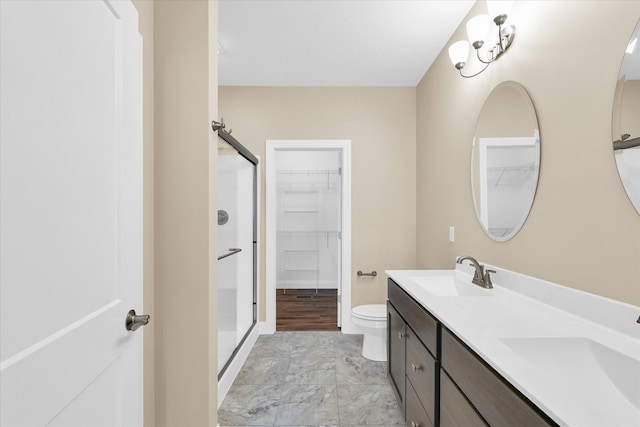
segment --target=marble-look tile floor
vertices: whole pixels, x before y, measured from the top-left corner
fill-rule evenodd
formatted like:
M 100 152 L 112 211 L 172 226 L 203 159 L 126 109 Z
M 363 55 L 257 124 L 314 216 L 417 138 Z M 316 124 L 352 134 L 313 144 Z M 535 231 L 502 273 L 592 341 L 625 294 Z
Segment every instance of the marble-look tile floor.
M 218 411 L 219 426 L 396 426 L 405 424 L 386 375 L 386 362 L 376 362 L 365 359 L 361 356 L 362 335 L 344 335 L 340 332 L 277 332 L 273 335 L 261 335 Z

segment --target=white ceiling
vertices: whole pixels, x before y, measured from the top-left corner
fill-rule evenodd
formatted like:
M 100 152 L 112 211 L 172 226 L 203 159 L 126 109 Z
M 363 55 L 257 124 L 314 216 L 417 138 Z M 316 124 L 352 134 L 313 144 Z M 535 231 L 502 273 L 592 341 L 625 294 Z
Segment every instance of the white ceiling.
M 226 86 L 416 86 L 468 12 L 476 0 L 219 0 L 219 85 Z

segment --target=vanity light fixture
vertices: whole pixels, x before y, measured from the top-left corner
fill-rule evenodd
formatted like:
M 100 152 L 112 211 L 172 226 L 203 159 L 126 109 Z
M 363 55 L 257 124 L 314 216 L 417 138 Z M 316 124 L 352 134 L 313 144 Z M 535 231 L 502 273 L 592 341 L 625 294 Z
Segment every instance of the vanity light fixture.
M 467 22 L 467 33 L 469 41 L 463 40 L 453 43 L 448 50 L 451 61 L 462 77 L 469 78 L 474 77 L 486 70 L 491 63 L 495 61 L 507 51 L 512 44 L 515 34 L 515 26 L 505 24 L 512 1 L 506 0 L 493 0 L 487 2 L 487 7 L 490 15 L 481 14 L 472 18 Z M 469 43 L 475 49 L 478 60 L 485 65 L 481 70 L 472 75 L 464 75 L 461 70 L 465 67 L 469 52 Z M 493 17 L 493 21 L 498 28 L 498 40 L 482 49 L 485 44 L 485 39 L 491 27 L 490 21 L 490 17 Z M 496 37 L 491 34 L 490 37 Z

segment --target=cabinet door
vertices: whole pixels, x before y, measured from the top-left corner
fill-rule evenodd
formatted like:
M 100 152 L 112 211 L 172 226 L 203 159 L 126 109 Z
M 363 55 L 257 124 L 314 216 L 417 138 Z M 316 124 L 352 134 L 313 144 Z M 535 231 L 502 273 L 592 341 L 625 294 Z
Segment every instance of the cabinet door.
M 416 391 L 411 384 L 411 382 L 407 382 L 406 387 L 406 427 L 433 427 L 432 419 L 428 415 L 416 393 Z
M 436 409 L 436 394 L 437 368 L 435 360 L 417 337 L 411 328 L 407 326 L 406 335 L 406 374 L 408 381 L 413 387 L 422 405 L 426 411 L 432 423 L 437 424 Z M 408 412 L 407 408 L 407 421 L 409 421 Z M 407 384 L 407 393 L 409 388 Z
M 446 373 L 442 372 L 440 376 L 440 427 L 486 427 L 487 425 L 481 417 L 454 384 Z
M 403 414 L 405 414 L 405 358 L 406 350 L 405 346 L 406 328 L 404 321 L 390 303 L 388 303 L 388 329 L 387 327 L 388 335 L 387 339 L 388 347 L 388 375 Z

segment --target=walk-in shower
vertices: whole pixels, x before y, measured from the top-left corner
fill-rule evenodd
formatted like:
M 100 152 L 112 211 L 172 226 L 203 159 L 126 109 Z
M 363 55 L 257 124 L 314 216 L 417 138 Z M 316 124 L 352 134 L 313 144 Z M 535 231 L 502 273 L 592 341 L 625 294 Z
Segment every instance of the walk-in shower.
M 215 129 L 215 125 L 213 130 L 218 130 L 217 196 L 218 214 L 218 310 L 218 370 L 219 394 L 223 397 L 230 386 L 246 355 L 257 338 L 257 226 L 256 213 L 257 199 L 258 159 L 222 128 Z

